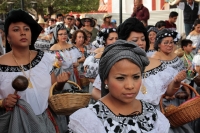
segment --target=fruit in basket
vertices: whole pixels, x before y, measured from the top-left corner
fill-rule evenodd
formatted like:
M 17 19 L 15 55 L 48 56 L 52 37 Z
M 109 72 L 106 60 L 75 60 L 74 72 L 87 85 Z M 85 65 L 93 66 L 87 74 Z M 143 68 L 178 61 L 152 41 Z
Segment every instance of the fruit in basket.
M 12 83 L 12 87 L 17 91 L 23 91 L 27 89 L 29 83 L 27 78 L 24 76 L 20 75 L 18 76 L 14 79 Z

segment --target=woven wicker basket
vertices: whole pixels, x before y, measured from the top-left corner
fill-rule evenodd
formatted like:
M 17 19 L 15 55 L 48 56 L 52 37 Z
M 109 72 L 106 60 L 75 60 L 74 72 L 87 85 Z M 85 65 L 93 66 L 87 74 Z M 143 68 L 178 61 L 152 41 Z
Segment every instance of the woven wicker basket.
M 69 115 L 75 112 L 75 111 L 88 105 L 89 101 L 90 101 L 91 95 L 90 93 L 65 93 L 53 95 L 53 88 L 55 87 L 56 83 L 54 83 L 51 87 L 49 97 L 49 105 L 53 111 L 57 114 L 62 115 Z M 81 90 L 80 86 L 77 84 L 71 81 L 68 81 L 66 82 L 72 84 L 76 86 Z
M 198 93 L 197 93 L 195 89 L 187 84 L 183 83 L 180 83 L 184 86 L 187 86 L 189 88 L 194 92 L 196 96 L 193 98 L 185 102 L 177 107 L 173 105 L 171 105 L 167 106 L 164 110 L 162 102 L 163 97 L 161 98 L 160 103 L 160 107 L 161 111 L 168 119 L 172 127 L 177 127 L 181 126 L 198 118 L 200 118 L 200 97 Z

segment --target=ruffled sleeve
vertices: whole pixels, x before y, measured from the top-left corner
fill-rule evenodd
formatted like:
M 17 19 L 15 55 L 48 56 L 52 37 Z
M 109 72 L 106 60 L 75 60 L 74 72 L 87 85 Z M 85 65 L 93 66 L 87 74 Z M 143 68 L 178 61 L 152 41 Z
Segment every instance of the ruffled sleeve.
M 95 114 L 94 112 L 87 108 L 82 108 L 84 109 L 80 109 L 74 113 L 70 116 L 70 120 L 68 126 L 70 128 L 69 130 L 74 133 L 106 133 L 105 129 L 102 123 Z
M 96 89 L 101 90 L 101 80 L 99 75 L 99 73 L 95 79 L 94 84 L 93 82 L 93 87 L 98 88 Z

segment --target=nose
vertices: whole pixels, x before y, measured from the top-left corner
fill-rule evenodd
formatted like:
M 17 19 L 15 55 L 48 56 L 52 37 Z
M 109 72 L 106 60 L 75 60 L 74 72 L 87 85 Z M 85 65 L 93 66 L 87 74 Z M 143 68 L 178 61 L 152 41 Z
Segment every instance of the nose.
M 25 32 L 22 28 L 20 31 L 21 36 L 25 35 Z
M 129 90 L 134 89 L 134 84 L 133 80 L 129 79 L 127 79 L 125 83 L 125 87 L 124 85 L 125 89 Z

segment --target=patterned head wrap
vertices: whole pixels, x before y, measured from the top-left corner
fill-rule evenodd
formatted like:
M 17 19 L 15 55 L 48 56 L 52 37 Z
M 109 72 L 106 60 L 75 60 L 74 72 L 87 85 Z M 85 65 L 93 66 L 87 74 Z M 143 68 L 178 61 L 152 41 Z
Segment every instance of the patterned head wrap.
M 150 47 L 149 42 L 147 31 L 147 30 L 144 26 L 142 22 L 135 18 L 131 17 L 131 18 L 126 19 L 123 23 L 118 26 L 117 30 L 119 38 L 119 39 L 126 40 L 127 40 L 130 35 L 131 32 L 139 32 L 144 34 L 146 43 L 146 47 L 145 51 L 148 51 L 149 47 Z
M 132 42 L 128 42 L 123 40 L 117 40 L 114 44 L 106 46 L 104 51 L 101 57 L 99 64 L 99 73 L 102 83 L 102 96 L 106 95 L 108 92 L 109 91 L 105 89 L 105 85 L 104 82 L 108 76 L 110 70 L 115 63 L 122 59 L 129 59 L 133 61 L 141 70 L 141 72 L 143 72 L 145 68 L 149 63 L 149 61 L 146 55 L 145 51 L 140 48 Z
M 170 37 L 172 37 L 174 40 L 174 42 L 178 42 L 179 38 L 179 34 L 176 32 L 171 30 L 165 29 L 162 30 L 157 33 L 155 42 L 154 46 L 155 50 L 158 50 L 158 46 L 161 42 L 163 38 Z
M 16 9 L 18 10 L 13 10 L 11 11 L 7 14 L 4 27 L 5 31 L 5 35 L 7 38 L 8 34 L 8 30 L 11 23 L 22 22 L 26 24 L 30 27 L 31 31 L 31 45 L 28 47 L 32 50 L 36 49 L 34 48 L 34 44 L 42 30 L 42 28 L 33 18 L 33 17 L 26 12 L 20 9 Z M 6 52 L 12 51 L 11 50 L 11 48 L 9 44 L 6 39 Z
M 66 30 L 67 31 L 67 35 L 68 33 L 66 26 L 62 23 L 59 23 L 59 24 L 55 26 L 52 30 L 53 32 L 53 36 L 51 40 L 50 44 L 53 45 L 59 42 L 57 40 L 58 35 L 58 31 L 61 30 Z
M 103 28 L 100 32 L 99 30 L 98 36 L 97 36 L 95 41 L 93 41 L 92 45 L 93 45 L 98 48 L 99 47 L 104 45 L 105 46 L 106 45 L 106 41 L 110 33 L 115 32 L 117 33 L 117 30 L 114 28 Z

